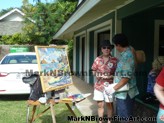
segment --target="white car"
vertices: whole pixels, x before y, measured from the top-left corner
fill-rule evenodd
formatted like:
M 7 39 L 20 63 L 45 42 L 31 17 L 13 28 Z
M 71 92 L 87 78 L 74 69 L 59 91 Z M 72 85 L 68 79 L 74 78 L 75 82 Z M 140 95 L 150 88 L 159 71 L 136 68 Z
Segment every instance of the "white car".
M 10 95 L 15 94 L 13 95 L 22 94 L 29 94 L 30 92 L 30 88 L 29 84 L 27 84 L 23 83 L 22 78 L 22 77 L 27 76 L 28 76 L 34 72 L 38 71 L 38 67 L 36 57 L 36 53 L 32 52 L 24 52 L 20 53 L 10 53 L 5 56 L 4 56 L 0 62 L 0 95 Z

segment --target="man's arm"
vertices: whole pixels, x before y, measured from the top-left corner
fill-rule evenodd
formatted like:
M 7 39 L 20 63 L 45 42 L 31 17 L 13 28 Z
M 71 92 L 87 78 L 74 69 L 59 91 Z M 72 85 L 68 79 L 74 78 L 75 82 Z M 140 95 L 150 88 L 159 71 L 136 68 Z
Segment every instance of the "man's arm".
M 104 75 L 104 74 L 100 72 L 92 71 L 93 76 L 97 76 L 95 77 L 105 79 L 109 79 L 113 78 L 113 75 L 107 76 L 109 75 Z
M 128 83 L 129 79 L 130 78 L 122 78 L 120 82 L 118 83 L 113 87 L 115 91 L 116 91 L 122 87 L 126 84 Z
M 157 98 L 162 105 L 164 105 L 164 87 L 163 87 L 156 83 L 154 87 L 154 92 Z

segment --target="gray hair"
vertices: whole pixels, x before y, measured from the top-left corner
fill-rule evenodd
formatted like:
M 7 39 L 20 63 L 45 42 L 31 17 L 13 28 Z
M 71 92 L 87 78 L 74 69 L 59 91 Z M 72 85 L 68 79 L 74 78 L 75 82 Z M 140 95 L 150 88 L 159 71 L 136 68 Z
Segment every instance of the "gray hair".
M 164 56 L 159 56 L 153 61 L 152 65 L 153 69 L 157 70 L 161 70 L 164 65 Z

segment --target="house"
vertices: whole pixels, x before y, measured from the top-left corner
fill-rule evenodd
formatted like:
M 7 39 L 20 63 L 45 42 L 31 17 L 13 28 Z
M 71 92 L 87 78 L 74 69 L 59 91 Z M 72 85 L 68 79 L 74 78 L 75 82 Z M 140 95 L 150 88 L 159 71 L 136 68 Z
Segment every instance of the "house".
M 101 40 L 107 39 L 111 40 L 114 34 L 122 32 L 122 33 L 126 34 L 132 46 L 137 50 L 143 50 L 146 55 L 146 62 L 138 65 L 137 72 L 137 86 L 139 87 L 140 95 L 136 98 L 137 102 L 142 103 L 142 109 L 144 104 L 144 106 L 149 108 L 156 112 L 158 108 L 158 106 L 154 104 L 148 104 L 144 103 L 142 99 L 145 96 L 147 84 L 147 75 L 151 68 L 153 59 L 160 55 L 164 55 L 164 14 L 162 14 L 164 11 L 164 0 L 83 0 L 72 15 L 64 24 L 53 37 L 54 39 L 58 38 L 63 39 L 73 39 L 74 43 L 74 48 L 73 71 L 78 72 L 85 74 L 86 75 L 81 78 L 88 83 L 93 84 L 95 78 L 92 76 L 91 67 L 94 60 L 100 53 L 99 46 Z M 117 56 L 118 54 L 116 50 L 114 50 L 113 55 Z M 149 115 L 145 113 L 146 116 Z
M 21 11 L 18 9 L 16 8 L 12 10 L 1 16 L 0 17 L 0 40 L 3 35 L 9 35 L 9 36 L 17 33 L 21 33 L 22 32 L 22 28 L 24 25 L 23 23 L 25 14 Z M 24 50 L 19 50 L 21 49 L 25 49 L 24 51 L 29 51 L 29 49 L 33 51 L 33 46 L 17 45 L 19 46 L 15 45 L 0 45 L 0 59 L 5 55 L 10 52 L 16 52 L 17 47 L 18 48 L 17 53 L 18 51 L 20 52 Z M 33 22 L 35 21 L 29 18 L 31 22 L 35 23 Z
M 24 21 L 23 17 L 25 14 L 18 9 L 16 8 L 12 10 L 5 14 L 0 17 L 0 36 L 7 35 L 12 35 L 16 33 L 21 33 L 22 31 L 23 24 L 22 22 Z

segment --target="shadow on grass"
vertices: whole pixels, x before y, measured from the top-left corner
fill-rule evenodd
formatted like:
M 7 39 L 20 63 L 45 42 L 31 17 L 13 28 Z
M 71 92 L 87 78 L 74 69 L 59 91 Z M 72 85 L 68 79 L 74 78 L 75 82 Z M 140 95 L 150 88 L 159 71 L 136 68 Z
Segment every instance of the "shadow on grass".
M 72 122 L 67 120 L 69 119 L 67 117 L 71 115 L 70 112 L 65 110 L 66 111 L 62 111 L 60 114 L 56 114 L 55 116 L 56 120 L 57 123 L 70 123 Z M 41 123 L 52 123 L 53 121 L 52 122 L 52 118 L 51 114 L 49 115 L 43 115 L 39 118 L 41 121 Z
M 41 121 L 41 123 L 52 123 L 53 122 L 52 119 L 51 115 L 44 115 L 39 118 Z
M 65 104 L 61 103 L 57 104 L 54 105 L 54 110 L 56 121 L 58 123 L 75 123 L 73 122 L 68 120 L 68 116 L 72 116 L 71 112 L 68 109 Z M 39 107 L 38 105 L 35 113 L 35 117 L 37 117 L 35 121 L 37 122 L 35 123 L 50 123 L 54 122 L 52 120 L 51 112 L 51 109 L 48 109 L 45 113 L 44 111 L 50 106 L 48 105 L 40 105 Z M 30 113 L 29 118 L 31 118 L 32 114 L 32 106 L 30 106 Z M 74 110 L 74 111 L 77 116 L 81 115 L 81 113 L 80 115 L 77 109 Z
M 3 101 L 17 101 L 24 100 L 28 100 L 29 95 L 0 95 L 0 100 Z

